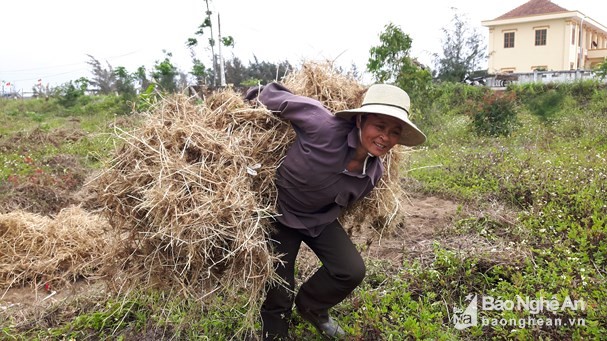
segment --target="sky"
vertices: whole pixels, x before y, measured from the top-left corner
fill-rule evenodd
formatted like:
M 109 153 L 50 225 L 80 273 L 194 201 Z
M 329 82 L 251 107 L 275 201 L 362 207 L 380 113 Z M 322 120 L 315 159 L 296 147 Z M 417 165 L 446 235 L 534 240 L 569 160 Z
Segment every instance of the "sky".
M 185 44 L 188 38 L 194 37 L 199 25 L 203 22 L 207 8 L 204 0 L 108 0 L 100 1 L 64 0 L 39 0 L 17 1 L 5 1 L 0 8 L 0 80 L 4 90 L 21 91 L 27 92 L 39 82 L 44 85 L 57 86 L 82 77 L 91 78 L 90 55 L 101 62 L 103 66 L 124 67 L 131 73 L 141 66 L 151 71 L 155 62 L 165 59 L 164 50 L 172 54 L 171 61 L 181 71 L 186 73 L 191 70 L 191 54 Z M 432 67 L 435 54 L 440 52 L 443 45 L 441 29 L 449 27 L 454 14 L 458 12 L 470 27 L 485 37 L 488 31 L 480 21 L 493 19 L 526 2 L 527 0 L 425 0 L 415 2 L 391 0 L 354 1 L 348 0 L 260 0 L 256 1 L 232 0 L 209 0 L 209 8 L 212 13 L 214 36 L 218 35 L 217 15 L 220 19 L 221 36 L 233 36 L 236 45 L 232 48 L 221 48 L 224 59 L 239 58 L 245 65 L 255 59 L 277 63 L 287 60 L 297 67 L 301 62 L 331 60 L 347 69 L 354 64 L 359 71 L 364 71 L 371 47 L 380 45 L 379 36 L 387 24 L 394 24 L 412 38 L 411 56 Z M 576 10 L 607 26 L 607 3 L 603 0 L 552 0 L 567 10 Z M 211 53 L 205 49 L 204 41 L 211 33 L 207 30 L 196 51 L 197 57 L 210 67 Z

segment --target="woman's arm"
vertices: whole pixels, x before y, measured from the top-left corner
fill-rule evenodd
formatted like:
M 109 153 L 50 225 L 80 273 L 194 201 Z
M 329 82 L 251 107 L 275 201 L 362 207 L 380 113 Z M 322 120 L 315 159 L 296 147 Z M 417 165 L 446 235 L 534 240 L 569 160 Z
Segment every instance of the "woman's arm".
M 331 118 L 332 114 L 319 101 L 306 97 L 293 94 L 285 87 L 277 83 L 271 83 L 265 86 L 254 87 L 247 92 L 245 99 L 252 100 L 257 98 L 258 102 L 262 104 L 268 109 L 276 113 L 282 118 L 289 121 L 296 127 L 308 134 L 312 134 L 319 131 L 326 120 Z

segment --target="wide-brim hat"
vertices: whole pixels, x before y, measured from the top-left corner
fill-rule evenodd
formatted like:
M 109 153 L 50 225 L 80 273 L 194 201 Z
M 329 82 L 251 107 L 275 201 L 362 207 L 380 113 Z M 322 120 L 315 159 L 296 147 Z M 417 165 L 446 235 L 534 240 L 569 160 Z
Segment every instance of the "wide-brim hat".
M 418 145 L 426 141 L 426 135 L 409 119 L 410 99 L 406 92 L 398 87 L 386 84 L 375 84 L 370 86 L 366 93 L 360 108 L 340 111 L 336 112 L 335 115 L 346 119 L 351 119 L 354 115 L 369 113 L 385 115 L 393 117 L 403 122 L 403 129 L 398 144 L 409 146 L 413 146 Z

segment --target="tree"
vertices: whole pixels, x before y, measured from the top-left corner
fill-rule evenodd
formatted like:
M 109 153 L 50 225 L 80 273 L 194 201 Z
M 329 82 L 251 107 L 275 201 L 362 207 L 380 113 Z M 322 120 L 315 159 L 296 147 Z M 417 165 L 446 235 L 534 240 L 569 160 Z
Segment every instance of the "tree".
M 140 83 L 139 84 L 139 88 L 141 93 L 146 92 L 150 86 L 151 85 L 151 81 L 149 80 L 147 76 L 147 72 L 144 66 L 140 66 L 137 70 L 133 75 L 135 80 Z
M 64 107 L 69 108 L 75 106 L 79 101 L 79 99 L 85 98 L 87 88 L 90 83 L 88 79 L 82 77 L 74 81 L 70 81 L 61 85 L 54 90 L 54 96 L 58 98 L 58 103 Z
M 475 71 L 482 60 L 486 57 L 484 52 L 486 48 L 482 43 L 482 37 L 476 29 L 471 29 L 464 17 L 457 13 L 456 9 L 452 8 L 454 15 L 451 21 L 451 27 L 443 27 L 442 31 L 444 34 L 443 38 L 442 55 L 434 54 L 437 73 L 437 78 L 442 81 L 453 82 L 460 82 Z
M 288 61 L 284 61 L 278 64 L 270 62 L 262 61 L 260 62 L 254 55 L 254 61 L 245 66 L 239 58 L 234 57 L 230 60 L 226 60 L 226 78 L 228 82 L 236 86 L 251 86 L 259 83 L 266 84 L 276 80 L 280 81 L 289 70 L 292 70 L 292 67 Z
M 360 72 L 359 74 L 358 68 L 356 64 L 352 63 L 349 71 L 348 71 L 345 73 L 355 79 L 358 79 L 358 81 L 361 77 Z
M 192 70 L 189 72 L 196 78 L 196 84 L 200 86 L 208 83 L 212 83 L 212 80 L 214 76 L 213 70 L 206 67 L 196 56 L 195 52 L 191 48 L 192 64 L 193 62 Z
M 227 82 L 235 85 L 236 86 L 243 85 L 243 82 L 249 77 L 248 73 L 248 69 L 242 62 L 239 58 L 233 57 L 232 59 L 226 60 L 225 69 Z
M 414 59 L 410 57 L 410 51 L 412 44 L 412 39 L 397 26 L 391 23 L 384 27 L 384 31 L 380 35 L 380 45 L 370 49 L 370 57 L 367 64 L 367 69 L 372 75 L 377 82 L 386 83 L 391 83 L 407 91 L 412 100 L 422 97 L 431 85 L 432 81 L 431 73 L 428 68 L 420 64 Z
M 175 92 L 177 89 L 176 78 L 178 74 L 177 68 L 173 65 L 170 59 L 172 57 L 172 53 L 165 50 L 162 51 L 165 53 L 165 58 L 161 61 L 156 61 L 152 75 L 153 79 L 163 91 L 170 92 Z
M 595 74 L 600 80 L 605 80 L 603 79 L 607 78 L 607 57 L 603 62 L 597 65 L 593 70 Z
M 118 93 L 122 96 L 127 99 L 131 99 L 135 97 L 137 92 L 134 84 L 135 76 L 131 74 L 127 71 L 125 67 L 120 66 L 115 69 L 116 81 L 116 89 Z
M 205 12 L 206 16 L 203 22 L 195 33 L 196 36 L 202 37 L 208 28 L 210 32 L 210 36 L 208 39 L 208 45 L 210 49 L 212 58 L 212 68 L 208 69 L 198 58 L 194 48 L 198 45 L 198 38 L 188 38 L 186 45 L 190 50 L 194 67 L 190 73 L 195 76 L 199 84 L 197 85 L 203 85 L 209 78 L 212 79 L 212 85 L 217 86 L 217 77 L 220 73 L 218 70 L 222 68 L 220 64 L 221 63 L 220 56 L 215 55 L 215 49 L 216 41 L 213 34 L 213 26 L 211 18 L 212 13 L 209 9 L 209 0 L 205 0 L 207 11 Z M 220 37 L 220 44 L 227 47 L 234 47 L 234 38 L 230 36 Z
M 100 94 L 110 94 L 116 90 L 116 75 L 111 65 L 107 62 L 107 69 L 102 67 L 100 62 L 92 56 L 88 55 L 90 59 L 87 63 L 93 67 L 92 71 L 93 77 L 89 82 L 89 84 L 98 88 Z

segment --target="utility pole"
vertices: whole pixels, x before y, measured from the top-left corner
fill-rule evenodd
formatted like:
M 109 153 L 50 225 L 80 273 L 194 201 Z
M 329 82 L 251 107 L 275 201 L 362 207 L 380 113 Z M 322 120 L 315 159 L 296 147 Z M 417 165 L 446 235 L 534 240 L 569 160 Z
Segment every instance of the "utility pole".
M 217 58 L 214 51 L 214 44 L 215 44 L 212 26 L 212 23 L 210 26 L 210 35 L 211 33 L 210 43 L 212 55 L 213 71 L 213 86 L 217 86 L 217 67 L 216 69 L 217 63 Z M 205 0 L 207 10 L 206 13 L 207 19 L 210 24 L 211 22 L 211 17 L 210 17 L 212 13 L 209 8 L 209 0 Z
M 218 49 L 219 57 L 220 77 L 220 85 L 225 88 L 226 84 L 225 76 L 224 61 L 222 55 L 221 49 L 222 41 L 221 33 L 220 16 L 218 12 Z

